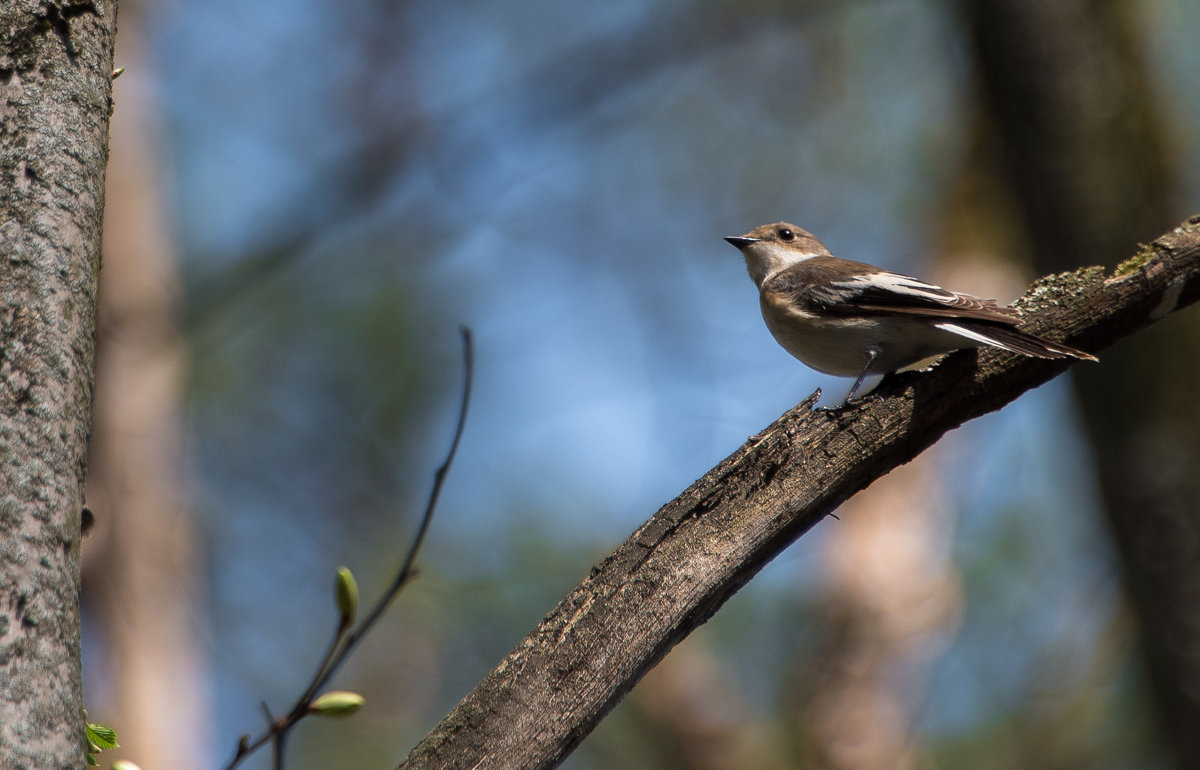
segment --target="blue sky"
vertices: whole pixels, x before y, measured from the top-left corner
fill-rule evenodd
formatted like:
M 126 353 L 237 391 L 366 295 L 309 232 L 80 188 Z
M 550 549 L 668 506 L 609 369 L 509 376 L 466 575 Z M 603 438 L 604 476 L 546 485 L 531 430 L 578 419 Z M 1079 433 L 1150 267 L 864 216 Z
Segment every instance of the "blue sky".
M 816 233 L 840 255 L 923 275 L 946 185 L 965 148 L 967 76 L 963 42 L 941 4 L 881 2 L 796 12 L 733 6 L 706 30 L 682 2 L 553 3 L 417 2 L 375 16 L 366 4 L 205 2 L 168 2 L 150 9 L 156 92 L 165 117 L 173 223 L 192 296 L 290 232 L 306 232 L 283 269 L 201 318 L 196 330 L 190 426 L 197 482 L 197 513 L 207 534 L 214 617 L 265 621 L 221 624 L 211 640 L 219 692 L 218 745 L 258 722 L 258 697 L 281 701 L 299 682 L 291 665 L 321 644 L 323 630 L 280 638 L 274 631 L 303 625 L 306 608 L 327 603 L 327 577 L 340 562 L 377 574 L 391 559 L 376 533 L 387 510 L 410 522 L 450 433 L 459 375 L 457 323 L 474 328 L 478 354 L 473 412 L 425 557 L 430 572 L 458 581 L 502 580 L 523 568 L 506 563 L 515 527 L 600 557 L 689 483 L 818 386 L 837 397 L 849 383 L 810 372 L 777 347 L 761 323 L 755 293 L 736 252 L 720 238 L 784 218 Z M 945 477 L 961 511 L 957 544 L 965 558 L 1017 518 L 1032 582 L 990 586 L 991 594 L 1016 603 L 1009 629 L 1040 627 L 1054 640 L 1070 633 L 1056 618 L 1023 615 L 1029 591 L 1054 595 L 1051 612 L 1113 597 L 1108 558 L 1089 559 L 1100 539 L 1086 447 L 1077 434 L 1068 390 L 1060 380 L 947 438 Z M 982 615 L 939 670 L 923 718 L 934 732 L 987 705 L 977 680 L 1028 663 L 1016 646 L 985 644 L 994 615 Z M 1196 8 L 1160 2 L 1149 16 L 1164 88 L 1183 91 Z M 746 590 L 763 595 L 811 584 L 820 530 L 774 563 Z M 452 704 L 485 670 L 460 671 L 430 713 Z M 369 192 L 345 188 L 344 169 L 371 170 L 375 158 L 380 175 Z M 1107 623 L 1107 610 L 1057 614 L 1089 629 Z M 1181 136 L 1196 135 L 1195 99 L 1179 104 Z M 527 607 L 513 627 L 530 627 L 548 606 Z M 488 639 L 479 660 L 514 643 L 515 637 Z M 424 400 L 409 412 L 397 393 Z

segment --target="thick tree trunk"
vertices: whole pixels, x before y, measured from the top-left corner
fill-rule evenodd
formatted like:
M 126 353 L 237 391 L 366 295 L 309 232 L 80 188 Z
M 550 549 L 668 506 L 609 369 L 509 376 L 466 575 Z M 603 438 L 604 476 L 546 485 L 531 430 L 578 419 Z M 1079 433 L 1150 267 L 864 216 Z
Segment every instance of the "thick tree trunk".
M 99 672 L 85 667 L 86 683 L 103 682 L 104 688 L 88 689 L 90 715 L 119 729 L 122 756 L 144 767 L 184 770 L 212 766 L 206 759 L 206 696 L 200 622 L 198 541 L 183 496 L 181 448 L 183 388 L 186 348 L 178 329 L 178 304 L 183 292 L 164 203 L 168 198 L 161 182 L 160 133 L 149 79 L 155 69 L 142 36 L 144 6 L 124 6 L 116 50 L 118 63 L 130 69 L 115 86 L 119 107 L 113 117 L 104 249 L 104 280 L 100 294 L 96 388 L 87 493 L 98 524 L 84 547 L 84 613 L 98 621 L 88 627 L 89 644 L 101 652 L 87 657 Z M 179 740 L 185 734 L 193 748 L 180 752 Z
M 0 235 L 4 256 L 0 269 L 0 766 L 7 768 L 61 768 L 81 766 L 84 756 L 79 613 L 80 524 L 92 394 L 95 320 L 116 11 L 115 2 L 54 3 L 20 0 L 0 6 Z
M 1069 362 L 1028 359 L 992 350 L 954 354 L 931 372 L 898 375 L 880 385 L 880 399 L 834 412 L 812 412 L 812 396 L 746 444 L 657 513 L 576 587 L 404 760 L 403 768 L 464 768 L 547 767 L 557 764 L 670 648 L 708 618 L 762 566 L 851 495 L 933 444 L 940 436 L 969 419 L 997 409 L 1065 370 Z M 1200 220 L 1198 216 L 1110 278 L 1095 268 L 1044 280 L 1033 288 L 1023 304 L 1028 329 L 1094 352 L 1200 298 Z
M 973 29 L 989 126 L 994 127 L 1012 200 L 1017 201 L 1038 268 L 1049 271 L 1086 260 L 1114 264 L 1130 241 L 1151 237 L 1169 218 L 1173 181 L 1136 18 L 1140 5 L 1123 0 L 1044 2 L 1040 0 L 982 0 L 964 4 Z M 1106 358 L 1106 373 L 1081 371 L 1075 382 L 1094 447 L 1108 521 L 1137 623 L 1151 686 L 1166 741 L 1179 767 L 1200 767 L 1200 609 L 1195 598 L 1200 590 L 1200 413 L 1195 406 L 1195 383 L 1200 375 L 1200 320 L 1191 314 L 1149 331 L 1134 344 L 1118 346 Z

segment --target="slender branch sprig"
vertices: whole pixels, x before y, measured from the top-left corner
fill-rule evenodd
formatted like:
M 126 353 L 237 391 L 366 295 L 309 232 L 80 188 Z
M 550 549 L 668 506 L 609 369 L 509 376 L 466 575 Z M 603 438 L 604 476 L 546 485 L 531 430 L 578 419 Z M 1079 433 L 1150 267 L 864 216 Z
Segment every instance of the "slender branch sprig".
M 474 354 L 472 333 L 468 326 L 460 326 L 464 367 L 464 381 L 456 425 L 450 447 L 442 463 L 435 472 L 433 485 L 417 531 L 410 542 L 408 550 L 392 583 L 357 626 L 353 626 L 353 614 L 341 610 L 337 630 L 309 684 L 285 715 L 274 718 L 265 703 L 263 709 L 268 721 L 268 730 L 253 740 L 248 734 L 241 737 L 235 755 L 225 770 L 233 770 L 249 755 L 269 742 L 275 746 L 273 768 L 282 770 L 286 735 L 294 725 L 310 713 L 317 696 L 359 643 L 374 626 L 402 589 L 416 574 L 415 563 L 433 518 L 444 482 L 457 452 L 465 426 L 470 401 L 474 371 Z

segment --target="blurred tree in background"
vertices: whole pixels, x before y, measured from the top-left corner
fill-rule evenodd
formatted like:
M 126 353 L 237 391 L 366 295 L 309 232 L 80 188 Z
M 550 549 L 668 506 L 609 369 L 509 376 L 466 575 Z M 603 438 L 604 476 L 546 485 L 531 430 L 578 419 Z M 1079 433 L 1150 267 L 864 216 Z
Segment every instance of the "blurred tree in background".
M 719 237 L 785 218 L 816 232 L 838 253 L 1010 300 L 1036 272 L 1117 260 L 1195 208 L 1200 177 L 1195 3 L 1063 4 L 1062 16 L 1037 17 L 1038 3 L 581 3 L 234 3 L 122 5 L 122 36 L 144 35 L 136 68 L 116 84 L 116 112 L 139 110 L 150 129 L 115 122 L 113 165 L 122 139 L 158 158 L 138 190 L 109 194 L 147 207 L 108 223 L 104 297 L 152 273 L 160 294 L 126 312 L 159 308 L 160 330 L 132 315 L 160 352 L 187 357 L 186 380 L 164 376 L 152 390 L 166 420 L 165 468 L 109 489 L 90 548 L 98 555 L 122 538 L 126 564 L 157 561 L 156 585 L 175 594 L 142 600 L 179 655 L 144 687 L 150 713 L 208 713 L 209 731 L 186 752 L 202 767 L 231 756 L 239 734 L 260 726 L 259 699 L 282 708 L 315 663 L 335 621 L 328 587 L 338 563 L 353 567 L 367 598 L 395 566 L 448 431 L 458 383 L 456 322 L 475 328 L 479 358 L 474 411 L 416 582 L 336 685 L 365 693 L 368 705 L 351 720 L 301 726 L 291 758 L 299 767 L 391 766 L 602 556 L 661 504 L 817 385 L 843 388 L 802 368 L 770 340 L 739 258 Z M 1187 766 L 1193 755 L 1172 725 L 1191 712 L 1163 683 L 1196 675 L 1169 624 L 1189 624 L 1185 576 L 1147 568 L 1191 569 L 1185 548 L 1194 504 L 1195 411 L 1186 399 L 1190 312 L 1171 322 L 1184 342 L 1126 343 L 1068 388 L 1065 378 L 948 437 L 932 457 L 798 544 L 665 660 L 571 757 L 570 767 L 864 767 L 880 755 L 896 766 Z M 130 629 L 95 576 L 84 628 L 88 706 L 126 737 L 153 729 L 126 700 L 135 676 L 112 629 Z M 1118 495 L 1150 493 L 1172 502 L 1166 531 L 1144 544 Z M 140 423 L 131 410 L 105 424 L 100 405 L 124 388 L 98 380 L 94 472 L 120 455 L 102 432 Z M 120 270 L 109 254 L 142 223 L 155 260 L 178 254 L 178 265 Z M 144 487 L 170 480 L 162 499 L 185 501 L 191 516 L 152 504 L 153 526 L 121 519 Z M 1085 217 L 1096 240 L 1068 245 L 1053 238 Z M 115 366 L 117 343 L 104 338 L 100 366 Z M 829 703 L 856 713 L 829 729 Z M 153 766 L 136 742 L 127 757 Z M 877 706 L 896 719 L 860 718 Z

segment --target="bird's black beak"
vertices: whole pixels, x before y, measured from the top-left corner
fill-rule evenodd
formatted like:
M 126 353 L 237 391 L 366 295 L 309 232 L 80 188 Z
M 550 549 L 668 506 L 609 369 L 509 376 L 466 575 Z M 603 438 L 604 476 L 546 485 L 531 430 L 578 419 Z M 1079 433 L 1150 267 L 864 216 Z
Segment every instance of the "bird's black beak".
M 730 236 L 723 239 L 738 249 L 742 249 L 750 245 L 759 241 L 761 239 L 745 236 Z

